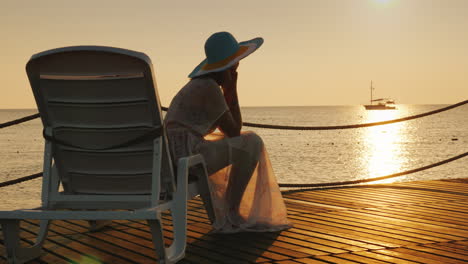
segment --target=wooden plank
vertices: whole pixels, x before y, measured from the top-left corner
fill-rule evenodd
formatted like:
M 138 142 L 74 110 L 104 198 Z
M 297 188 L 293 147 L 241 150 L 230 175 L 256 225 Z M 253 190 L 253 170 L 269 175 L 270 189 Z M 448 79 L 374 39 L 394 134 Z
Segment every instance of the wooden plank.
M 301 257 L 309 255 L 303 252 L 309 253 L 320 254 L 320 253 L 325 254 L 324 252 L 316 250 L 310 252 L 300 247 L 294 247 L 280 241 L 277 241 L 276 238 L 265 238 L 261 234 L 257 234 L 253 235 L 248 233 L 243 234 L 219 235 L 215 235 L 210 240 L 216 244 L 219 244 L 219 240 L 223 241 L 223 243 L 229 243 L 228 246 L 239 250 L 238 244 L 242 244 L 247 252 L 256 252 L 260 256 L 261 256 L 275 260 L 279 260 L 286 259 L 292 257 Z M 203 232 L 203 228 L 199 231 Z M 203 236 L 204 239 L 207 236 Z
M 188 243 L 187 252 L 197 254 L 203 256 L 204 254 L 207 258 L 220 263 L 248 263 L 248 260 L 256 259 L 262 257 L 251 255 L 247 255 L 241 252 L 234 256 L 229 254 L 233 254 L 231 249 L 225 248 L 216 248 L 216 250 L 213 250 L 213 246 L 219 247 L 219 245 L 207 243 L 198 239 L 194 239 L 191 235 L 191 233 L 188 233 Z M 148 229 L 145 225 L 141 224 L 141 227 L 137 225 L 139 223 L 133 223 L 137 228 L 129 230 L 129 233 L 144 239 L 151 241 L 151 235 Z M 172 235 L 170 232 L 164 234 L 169 237 Z M 168 246 L 169 244 L 165 245 Z
M 150 261 L 150 259 L 144 256 L 129 251 L 124 248 L 114 245 L 83 235 L 73 235 L 65 237 L 65 236 L 59 238 L 50 238 L 50 240 L 54 242 L 65 246 L 70 249 L 80 252 L 84 258 L 89 257 L 97 261 L 101 261 L 113 263 L 142 263 Z M 80 257 L 80 261 L 82 261 Z
M 429 253 L 446 257 L 454 259 L 456 259 L 464 261 L 468 261 L 468 255 L 464 254 L 457 253 L 452 251 L 448 251 L 438 248 L 432 247 L 428 247 L 424 245 L 418 246 L 414 245 L 412 246 L 408 246 L 407 248 L 420 251 Z
M 467 186 L 464 184 L 452 184 L 447 182 L 443 183 L 437 183 L 437 181 L 428 181 L 426 182 L 411 182 L 399 183 L 398 186 L 406 187 L 419 188 L 430 190 L 442 190 L 446 192 L 447 193 L 453 193 L 468 194 L 468 192 L 464 186 Z
M 416 264 L 420 262 L 417 262 L 411 261 L 407 259 L 398 258 L 393 256 L 389 256 L 384 254 L 379 254 L 379 253 L 375 251 L 371 252 L 367 251 L 360 251 L 358 252 L 353 252 L 353 254 L 368 258 L 375 259 L 381 261 L 392 263 L 399 263 L 412 264 Z
M 434 260 L 430 258 L 427 258 L 408 253 L 400 252 L 390 249 L 386 250 L 380 250 L 374 251 L 374 252 L 392 257 L 396 259 L 403 259 L 402 263 L 404 263 L 408 261 L 419 263 L 430 264 L 441 264 L 441 262 L 437 260 Z
M 320 244 L 339 249 L 341 249 L 346 252 L 353 251 L 359 251 L 366 250 L 370 247 L 371 248 L 376 248 L 372 246 L 368 246 L 368 244 L 361 243 L 350 240 L 341 239 L 333 237 L 329 235 L 321 235 L 317 233 L 314 235 L 312 235 L 312 232 L 304 231 L 300 233 L 293 232 L 294 230 L 288 231 L 284 231 L 281 235 L 286 237 L 290 237 L 295 239 L 299 239 L 304 241 L 317 243 Z M 363 245 L 367 247 L 358 246 L 354 245 L 350 245 L 349 243 L 343 243 L 348 242 Z
M 305 214 L 316 213 L 325 212 L 342 209 L 342 208 L 335 207 L 323 204 L 312 203 L 308 201 L 286 198 L 288 197 L 284 198 L 285 204 L 287 208 L 290 215 L 297 214 Z
M 341 199 L 337 197 L 331 196 L 326 196 L 326 200 L 324 195 L 316 195 L 315 197 L 305 194 L 298 194 L 294 196 L 294 199 L 311 202 L 324 204 L 327 205 L 343 207 L 348 208 L 361 208 L 372 207 L 372 203 L 361 202 L 348 199 Z
M 141 228 L 130 228 L 123 230 L 111 230 L 117 233 L 112 233 L 113 236 L 117 236 L 140 246 L 145 247 L 149 249 L 154 250 L 153 243 L 151 238 L 148 232 L 140 229 Z M 195 263 L 219 263 L 220 256 L 216 254 L 212 254 L 213 259 L 210 258 L 210 252 L 209 252 L 202 248 L 197 248 L 189 244 L 186 251 L 187 253 L 185 260 Z M 166 244 L 167 247 L 170 244 Z
M 280 264 L 296 264 L 301 263 L 293 260 L 284 260 L 282 261 L 276 261 L 271 263 Z
M 463 238 L 463 236 L 459 236 L 453 235 L 449 233 L 443 232 L 444 229 L 439 230 L 433 227 L 429 228 L 426 224 L 426 226 L 416 223 L 408 221 L 395 220 L 391 218 L 373 215 L 366 212 L 358 211 L 349 211 L 341 213 L 335 213 L 334 215 L 346 217 L 351 217 L 368 221 L 370 221 L 378 225 L 381 225 L 390 228 L 395 228 L 404 231 L 412 233 L 428 235 L 432 239 L 443 241 L 454 240 Z
M 359 231 L 357 232 L 364 233 L 384 237 L 391 239 L 399 240 L 399 243 L 427 243 L 432 241 L 425 239 L 421 239 L 414 237 L 409 236 L 403 232 L 397 230 L 393 230 L 388 228 L 382 228 L 378 226 L 367 226 L 356 223 L 341 220 L 337 219 L 327 218 L 325 213 L 320 216 L 316 215 L 312 215 L 308 217 L 307 221 L 312 221 L 316 223 L 321 223 L 350 230 Z M 293 216 L 296 218 L 300 218 L 299 216 Z
M 395 205 L 395 202 L 391 202 L 385 199 L 379 199 L 373 196 L 363 192 L 350 192 L 347 188 L 346 191 L 328 192 L 324 193 L 318 192 L 313 193 L 307 192 L 300 195 L 305 199 L 324 201 L 323 200 L 329 201 L 332 200 L 339 201 L 342 203 L 347 204 L 351 202 L 359 207 L 375 207 Z
M 379 260 L 372 257 L 358 255 L 351 253 L 348 254 L 342 254 L 336 255 L 337 257 L 349 260 L 354 261 L 358 263 L 375 264 L 385 264 L 389 262 Z
M 316 256 L 315 258 L 317 259 L 326 261 L 328 263 L 335 263 L 348 264 L 352 264 L 361 263 L 363 262 L 359 262 L 345 259 L 335 256 Z
M 147 243 L 143 245 L 134 243 L 128 236 L 123 235 L 123 233 L 119 230 L 109 226 L 110 227 L 106 228 L 99 232 L 88 232 L 87 235 L 89 237 L 109 244 L 116 247 L 120 247 L 122 251 L 128 251 L 130 257 L 133 254 L 137 254 L 156 261 L 157 256 L 155 251 L 151 240 L 142 240 Z M 73 229 L 74 227 L 79 225 L 79 223 L 72 223 L 72 225 L 64 225 L 63 227 L 69 228 Z
M 297 263 L 308 264 L 325 264 L 330 262 L 325 261 L 317 260 L 319 259 L 305 258 L 299 258 L 301 259 L 295 259 L 295 261 L 299 262 Z
M 43 250 L 46 254 L 37 259 L 42 263 L 78 263 L 73 260 L 74 258 L 79 260 L 83 260 L 83 254 L 78 253 L 70 250 L 66 247 L 65 247 L 60 243 L 56 243 L 53 239 L 47 238 L 44 244 Z M 23 238 L 21 242 L 22 246 L 28 246 L 32 245 L 36 241 L 28 238 Z M 36 237 L 38 235 L 28 230 L 24 230 L 32 236 Z M 0 244 L 0 252 L 4 252 L 3 244 Z
M 424 258 L 429 259 L 433 261 L 437 261 L 437 263 L 458 264 L 466 264 L 466 262 L 464 261 L 459 260 L 442 256 L 439 255 L 421 251 L 413 249 L 405 248 L 395 248 L 397 249 L 392 249 L 392 251 L 403 253 Z
M 369 220 L 365 219 L 361 217 L 353 217 L 352 213 L 345 215 L 343 214 L 339 215 L 328 213 L 330 214 L 326 214 L 326 218 L 335 220 L 337 222 L 344 223 L 348 223 L 357 226 L 386 232 L 390 234 L 402 235 L 427 241 L 440 242 L 444 242 L 449 240 L 435 236 L 430 232 L 426 232 L 426 234 L 423 232 L 418 232 L 418 230 L 410 227 L 405 227 L 401 225 L 389 224 L 391 223 L 378 222 L 373 219 Z
M 354 239 L 361 242 L 368 243 L 381 246 L 382 247 L 396 247 L 399 245 L 408 243 L 406 241 L 398 240 L 393 238 L 385 237 L 372 234 L 355 231 L 353 229 L 337 227 L 329 225 L 320 223 L 304 221 L 299 220 L 295 220 L 294 225 L 299 229 L 310 230 L 314 231 L 321 230 L 326 233 L 336 235 L 340 237 L 345 237 L 349 238 Z
M 288 232 L 293 232 L 303 237 L 303 239 L 308 239 L 311 237 L 315 238 L 320 238 L 325 239 L 329 241 L 342 243 L 344 246 L 343 248 L 349 251 L 355 251 L 373 249 L 380 249 L 384 246 L 377 245 L 367 242 L 360 241 L 347 236 L 342 237 L 335 234 L 330 233 L 326 232 L 324 233 L 320 232 L 321 230 L 310 231 L 308 230 L 293 228 Z
M 434 226 L 432 227 L 445 230 L 449 233 L 457 232 L 457 234 L 464 236 L 468 236 L 467 226 L 455 224 L 448 223 L 441 219 L 426 217 L 422 218 L 420 217 L 416 219 L 409 209 L 405 212 L 396 213 L 394 212 L 387 212 L 381 209 L 371 208 L 366 209 L 366 213 L 373 214 L 394 219 L 400 221 L 411 221 L 421 225 Z
M 406 212 L 411 211 L 413 215 L 415 215 L 419 218 L 425 218 L 430 217 L 434 218 L 443 219 L 448 222 L 453 222 L 456 224 L 460 224 L 464 225 L 468 222 L 467 218 L 468 214 L 462 211 L 468 207 L 467 205 L 460 207 L 460 212 L 455 212 L 451 211 L 450 214 L 446 214 L 448 210 L 442 209 L 449 206 L 455 202 L 451 201 L 450 204 L 446 203 L 437 203 L 437 205 L 432 206 L 428 206 L 422 205 L 414 206 L 398 207 L 386 208 L 386 211 L 389 212 L 395 211 L 397 213 Z
M 420 191 L 400 190 L 393 188 L 379 188 L 377 189 L 365 188 L 353 190 L 354 189 L 350 188 L 345 191 L 338 192 L 334 195 L 338 195 L 342 197 L 346 197 L 350 199 L 355 199 L 356 195 L 363 196 L 370 201 L 376 200 L 380 202 L 385 201 L 393 205 L 402 205 L 415 204 L 435 202 L 436 198 L 441 201 L 453 200 L 462 198 L 460 196 L 452 194 L 436 194 L 432 191 Z M 376 205 L 372 207 L 380 207 Z
M 458 247 L 452 243 L 440 243 L 436 244 L 426 244 L 423 246 L 427 247 L 441 250 L 459 254 L 467 256 L 463 258 L 466 258 L 468 261 L 468 247 Z

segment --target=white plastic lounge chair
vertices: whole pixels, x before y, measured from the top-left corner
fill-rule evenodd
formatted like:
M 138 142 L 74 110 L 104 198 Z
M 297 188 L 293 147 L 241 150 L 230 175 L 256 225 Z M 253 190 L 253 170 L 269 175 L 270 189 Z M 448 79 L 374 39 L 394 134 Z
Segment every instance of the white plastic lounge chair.
M 50 50 L 32 56 L 26 67 L 27 72 L 44 127 L 45 144 L 42 191 L 42 208 L 29 210 L 1 211 L 0 218 L 8 263 L 23 263 L 40 256 L 42 245 L 47 234 L 49 220 L 69 219 L 93 221 L 120 219 L 146 219 L 152 233 L 153 241 L 160 263 L 175 263 L 185 256 L 187 200 L 200 193 L 202 197 L 211 221 L 213 216 L 205 166 L 202 156 L 198 155 L 182 158 L 178 161 L 177 180 L 175 178 L 162 121 L 161 109 L 151 62 L 145 54 L 117 48 L 92 46 L 77 46 Z M 19 246 L 19 223 L 21 219 L 40 219 L 40 229 L 36 244 L 28 249 Z M 171 210 L 174 235 L 171 247 L 165 248 L 163 238 L 161 212 Z M 198 179 L 192 183 L 188 182 L 188 170 L 193 167 Z

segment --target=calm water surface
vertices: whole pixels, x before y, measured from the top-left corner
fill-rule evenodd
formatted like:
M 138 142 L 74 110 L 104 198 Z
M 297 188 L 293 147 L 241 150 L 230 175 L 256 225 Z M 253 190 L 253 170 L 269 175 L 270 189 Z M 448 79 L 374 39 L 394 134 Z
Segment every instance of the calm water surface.
M 283 183 L 318 183 L 362 179 L 390 174 L 427 165 L 468 151 L 468 105 L 441 113 L 414 120 L 393 124 L 374 127 L 342 130 L 306 131 L 273 130 L 244 127 L 244 130 L 254 130 L 263 137 L 278 180 Z M 446 105 L 397 105 L 398 110 L 381 110 L 367 111 L 361 106 L 350 106 L 269 107 L 248 107 L 242 109 L 244 121 L 260 123 L 284 125 L 319 126 L 344 125 L 388 120 L 421 113 L 443 107 Z M 0 129 L 0 182 L 42 171 L 43 140 L 41 134 L 42 129 L 40 120 L 34 120 L 12 127 Z M 383 181 L 388 182 L 453 178 L 468 177 L 468 157 L 433 169 Z M 40 191 L 40 179 L 0 189 L 0 193 L 4 198 L 3 205 L 20 203 L 26 206 L 37 203 Z M 0 110 L 0 123 L 35 113 L 37 110 Z

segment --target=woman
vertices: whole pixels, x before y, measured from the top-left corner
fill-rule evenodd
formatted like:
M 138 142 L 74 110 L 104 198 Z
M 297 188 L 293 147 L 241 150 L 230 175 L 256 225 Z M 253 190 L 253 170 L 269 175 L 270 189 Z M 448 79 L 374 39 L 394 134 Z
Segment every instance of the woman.
M 280 192 L 261 138 L 253 132 L 241 132 L 242 120 L 237 93 L 237 69 L 239 65 L 239 60 L 246 57 L 262 45 L 264 39 L 258 38 L 239 43 L 229 32 L 218 32 L 209 37 L 205 44 L 206 59 L 188 76 L 192 79 L 180 90 L 171 103 L 165 119 L 169 143 L 174 160 L 196 153 L 202 154 L 205 160 L 209 176 L 209 181 L 215 212 L 215 221 L 213 225 L 215 232 L 230 233 L 244 231 L 278 231 L 291 227 L 287 217 L 286 208 Z M 213 133 L 214 129 L 219 129 L 220 133 Z

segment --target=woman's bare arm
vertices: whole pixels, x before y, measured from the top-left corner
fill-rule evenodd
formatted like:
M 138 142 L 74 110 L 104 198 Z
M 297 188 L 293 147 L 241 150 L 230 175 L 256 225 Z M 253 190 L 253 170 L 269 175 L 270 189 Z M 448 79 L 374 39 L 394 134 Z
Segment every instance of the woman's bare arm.
M 221 131 L 222 132 L 229 137 L 233 137 L 241 135 L 240 134 L 241 126 L 240 128 L 234 119 L 230 111 L 226 111 L 218 120 L 218 127 Z
M 238 65 L 234 66 L 226 71 L 226 80 L 222 86 L 223 91 L 226 102 L 230 110 L 224 114 L 219 120 L 218 125 L 219 129 L 225 134 L 230 137 L 239 136 L 242 126 L 242 118 L 240 110 L 237 92 L 237 78 L 238 74 L 236 70 Z

